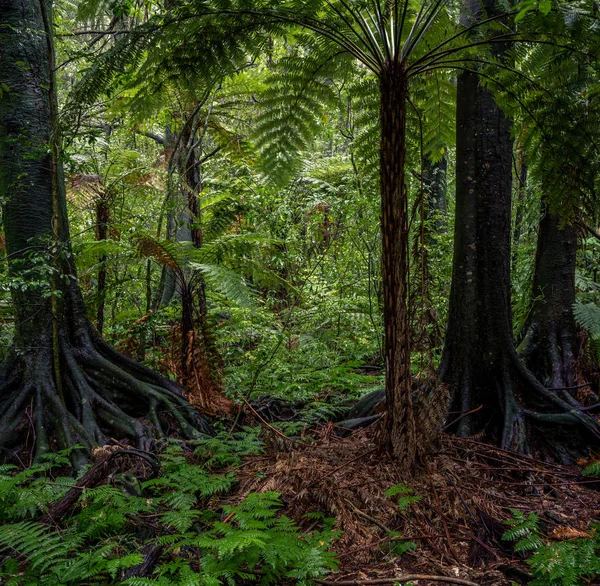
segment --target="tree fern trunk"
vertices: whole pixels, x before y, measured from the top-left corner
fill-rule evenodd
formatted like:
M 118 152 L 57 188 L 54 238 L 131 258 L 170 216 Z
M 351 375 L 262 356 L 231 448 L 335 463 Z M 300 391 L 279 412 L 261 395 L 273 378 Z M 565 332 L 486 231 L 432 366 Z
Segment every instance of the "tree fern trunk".
M 381 99 L 380 108 L 381 135 L 380 154 L 381 219 L 385 344 L 387 417 L 386 438 L 388 449 L 397 458 L 401 468 L 409 469 L 413 466 L 417 453 L 417 436 L 411 390 L 411 370 L 407 302 L 408 238 L 407 197 L 405 186 L 407 80 L 403 65 L 397 62 L 388 62 L 381 75 L 380 82 Z

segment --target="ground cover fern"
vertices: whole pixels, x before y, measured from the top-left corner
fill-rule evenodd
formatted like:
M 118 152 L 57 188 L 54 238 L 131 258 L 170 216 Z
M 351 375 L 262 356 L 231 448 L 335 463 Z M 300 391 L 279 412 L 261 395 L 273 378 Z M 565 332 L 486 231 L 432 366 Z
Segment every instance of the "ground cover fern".
M 600 576 L 600 524 L 593 524 L 587 533 L 580 531 L 572 531 L 573 538 L 568 538 L 568 527 L 563 540 L 559 541 L 550 541 L 545 539 L 539 527 L 539 517 L 533 513 L 526 514 L 517 510 L 512 510 L 513 518 L 506 521 L 509 528 L 503 537 L 504 540 L 515 541 L 515 551 L 532 555 L 527 561 L 534 576 L 534 580 L 530 582 L 530 586 L 577 586 L 589 580 Z
M 42 522 L 42 517 L 77 481 L 57 475 L 64 472 L 68 457 L 64 452 L 22 471 L 12 466 L 0 467 L 0 583 L 10 586 L 65 586 L 123 584 L 134 586 L 170 586 L 190 584 L 205 586 L 233 585 L 241 580 L 262 584 L 279 584 L 284 579 L 306 584 L 336 568 L 335 556 L 327 549 L 337 536 L 330 521 L 323 521 L 321 529 L 303 534 L 291 519 L 281 513 L 283 504 L 277 492 L 251 493 L 238 502 L 229 502 L 229 495 L 238 480 L 231 469 L 240 465 L 242 456 L 260 453 L 262 445 L 256 432 L 248 431 L 229 438 L 225 435 L 191 444 L 167 443 L 160 455 L 161 470 L 159 476 L 141 481 L 130 472 L 111 475 L 109 484 L 83 489 L 69 519 L 52 524 Z M 127 570 L 144 562 L 144 547 L 160 548 L 159 562 L 147 577 L 126 577 Z

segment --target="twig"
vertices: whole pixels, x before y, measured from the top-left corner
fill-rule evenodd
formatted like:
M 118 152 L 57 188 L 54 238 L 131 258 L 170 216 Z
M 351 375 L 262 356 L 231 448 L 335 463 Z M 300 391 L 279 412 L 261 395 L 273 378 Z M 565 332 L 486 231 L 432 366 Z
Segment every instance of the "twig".
M 407 582 L 415 580 L 426 580 L 444 582 L 453 584 L 457 584 L 465 586 L 480 586 L 479 584 L 463 579 L 452 577 L 435 575 L 415 574 L 407 574 L 405 575 L 399 575 L 395 577 L 385 578 L 370 580 L 357 580 L 331 581 L 315 579 L 315 583 L 331 586 L 363 586 L 383 584 L 393 584 L 397 582 Z
M 443 533 L 438 535 L 424 535 L 402 536 L 385 537 L 374 543 L 366 543 L 366 544 L 349 550 L 339 554 L 338 558 L 343 558 L 368 548 L 378 547 L 388 542 L 399 541 L 406 541 L 427 540 L 431 538 L 431 537 L 440 538 L 444 537 Z
M 296 443 L 303 443 L 287 436 L 268 423 L 252 406 L 244 396 L 242 393 L 238 392 L 238 394 L 244 403 L 264 425 L 280 437 L 285 440 Z
M 485 543 L 466 528 L 458 524 L 458 528 L 464 532 L 469 538 L 474 540 L 497 560 L 500 560 L 499 554 L 495 551 Z
M 600 240 L 600 234 L 593 228 L 587 224 L 583 223 L 582 222 L 583 227 L 588 231 L 588 233 L 597 239 Z
M 374 524 L 387 533 L 391 533 L 391 529 L 390 529 L 381 523 L 377 520 L 361 510 L 353 503 L 349 499 L 345 498 L 343 499 L 349 503 L 356 513 Z
M 477 412 L 483 408 L 483 404 L 481 404 L 481 405 L 467 412 L 463 413 L 458 417 L 449 423 L 444 426 L 444 430 L 445 430 L 451 427 L 469 415 L 474 413 Z
M 450 552 L 453 558 L 458 562 L 458 558 L 453 545 L 450 535 L 448 525 L 446 519 L 442 516 L 442 520 L 444 527 L 444 529 Z M 432 488 L 436 504 L 440 509 L 442 508 L 437 490 L 434 484 L 430 473 L 428 471 L 429 481 Z
M 574 386 L 564 387 L 548 387 L 547 390 L 555 390 L 559 391 L 568 390 L 573 390 L 589 386 L 593 383 L 587 383 L 579 384 Z
M 444 474 L 448 480 L 452 485 L 457 493 L 463 505 L 469 514 L 474 523 L 477 525 L 479 524 L 470 508 L 464 499 L 461 493 L 449 474 L 449 473 L 445 471 Z
M 365 456 L 370 454 L 374 452 L 379 448 L 376 447 L 344 463 L 333 470 L 329 472 L 320 478 L 320 482 L 321 481 L 330 476 L 334 474 L 346 466 L 360 459 Z
M 443 559 L 444 553 L 436 544 L 433 540 L 436 536 L 430 532 L 428 528 L 426 523 L 422 520 L 423 514 L 416 514 L 415 518 L 419 524 L 423 529 L 429 536 L 426 540 L 430 548 L 436 552 L 440 557 L 440 559 Z
M 453 438 L 458 443 L 462 443 L 462 442 L 474 444 L 482 447 L 490 451 L 492 450 L 497 453 L 497 455 L 503 454 L 508 458 L 521 462 L 533 463 L 538 464 L 543 467 L 565 470 L 566 466 L 549 462 L 545 462 L 537 459 L 527 454 L 521 454 L 517 452 L 507 450 L 481 442 L 471 438 L 464 438 Z M 472 451 L 483 457 L 494 459 L 503 462 L 499 458 L 495 458 L 488 453 L 474 450 Z

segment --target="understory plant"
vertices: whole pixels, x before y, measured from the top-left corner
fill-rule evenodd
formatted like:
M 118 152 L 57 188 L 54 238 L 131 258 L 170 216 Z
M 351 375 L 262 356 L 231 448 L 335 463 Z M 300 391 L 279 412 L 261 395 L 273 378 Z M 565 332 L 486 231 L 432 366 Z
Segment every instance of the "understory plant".
M 600 524 L 593 524 L 587 532 L 561 527 L 556 535 L 560 541 L 549 541 L 545 539 L 539 527 L 539 517 L 534 513 L 527 514 L 512 508 L 513 518 L 506 521 L 509 528 L 503 537 L 504 540 L 516 542 L 514 548 L 516 552 L 531 554 L 527 561 L 535 579 L 530 582 L 530 586 L 578 586 L 586 580 L 597 578 L 600 574 Z
M 43 515 L 80 481 L 56 475 L 68 462 L 68 455 L 63 452 L 21 472 L 12 466 L 3 466 L 0 471 L 0 581 L 7 586 L 36 585 L 61 586 L 123 584 L 134 586 L 169 586 L 189 584 L 206 586 L 233 585 L 242 580 L 260 584 L 280 584 L 283 580 L 306 584 L 336 568 L 336 559 L 327 549 L 338 534 L 332 530 L 332 521 L 324 520 L 320 530 L 302 534 L 292 520 L 281 513 L 282 503 L 278 492 L 253 493 L 228 503 L 226 497 L 237 482 L 235 474 L 226 469 L 240 465 L 242 455 L 260 452 L 261 444 L 254 433 L 245 433 L 227 440 L 221 437 L 194 443 L 193 450 L 171 441 L 160 456 L 160 474 L 142 482 L 131 471 L 113 475 L 105 485 L 83 489 L 70 517 L 57 523 L 44 522 Z M 150 552 L 159 558 L 156 566 L 141 577 L 138 567 Z

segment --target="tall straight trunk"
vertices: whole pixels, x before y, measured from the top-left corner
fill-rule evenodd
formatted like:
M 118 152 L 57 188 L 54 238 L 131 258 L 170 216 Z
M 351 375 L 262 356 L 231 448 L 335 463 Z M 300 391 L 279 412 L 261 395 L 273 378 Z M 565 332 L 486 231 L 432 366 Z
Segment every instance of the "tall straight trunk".
M 408 197 L 405 182 L 406 144 L 406 109 L 408 101 L 408 81 L 403 62 L 388 60 L 380 73 L 380 124 L 381 130 L 380 167 L 383 307 L 385 336 L 384 352 L 385 358 L 387 416 L 383 438 L 386 449 L 394 456 L 400 469 L 408 473 L 420 464 L 436 436 L 447 409 L 447 395 L 444 386 L 437 386 L 425 394 L 413 395 L 412 388 L 410 332 L 407 282 L 409 267 Z
M 543 205 L 543 216 L 540 222 L 532 293 L 534 300 L 525 329 L 526 334 L 520 348 L 520 352 L 532 372 L 549 388 L 561 388 L 575 386 L 574 364 L 577 354 L 576 326 L 573 314 L 573 305 L 575 301 L 575 278 L 577 239 L 577 228 L 572 225 L 561 225 L 560 218 L 553 214 Z
M 509 358 L 512 345 L 512 327 L 510 303 L 510 243 L 512 170 L 512 144 L 509 121 L 501 112 L 489 91 L 482 87 L 475 72 L 463 72 L 458 77 L 457 100 L 456 210 L 453 271 L 447 336 L 442 359 L 441 378 L 450 385 L 452 393 L 452 411 L 463 415 L 458 424 L 457 433 L 466 436 L 485 429 L 492 437 L 502 437 L 505 423 L 516 432 L 508 431 L 502 442 L 507 447 L 524 448 L 524 439 L 517 430 L 522 429 L 522 421 L 508 422 L 514 413 Z
M 411 389 L 411 371 L 407 300 L 408 246 L 407 195 L 405 186 L 407 77 L 401 63 L 389 62 L 381 75 L 380 82 L 381 101 L 380 106 L 381 137 L 380 154 L 381 222 L 384 326 L 385 336 L 387 422 L 386 440 L 390 451 L 398 460 L 402 468 L 411 468 L 417 455 L 417 435 Z
M 457 102 L 456 211 L 454 257 L 448 328 L 439 374 L 442 381 L 448 384 L 452 395 L 451 417 L 455 422 L 454 431 L 463 436 L 481 433 L 505 448 L 525 451 L 550 448 L 558 458 L 567 458 L 567 453 L 562 446 L 568 441 L 573 452 L 586 445 L 580 430 L 596 442 L 600 441 L 600 427 L 596 421 L 579 409 L 570 396 L 562 396 L 546 389 L 523 363 L 513 345 L 510 297 L 512 146 L 509 121 L 502 113 L 489 91 L 482 87 L 475 72 L 461 72 L 458 77 Z M 478 18 L 479 4 L 473 4 L 474 10 L 468 16 Z
M 186 436 L 197 435 L 196 427 L 203 425 L 183 397 L 178 386 L 120 354 L 104 342 L 87 319 L 70 252 L 65 189 L 56 126 L 57 114 L 52 37 L 52 6 L 49 0 L 0 0 L 0 21 L 2 57 L 0 61 L 0 179 L 0 199 L 3 203 L 3 216 L 16 319 L 14 348 L 0 370 L 0 451 L 3 455 L 20 452 L 39 456 L 52 449 L 82 444 L 86 451 L 112 437 L 122 437 L 146 448 L 152 436 L 161 434 L 175 422 Z M 74 460 L 81 461 L 74 450 Z

